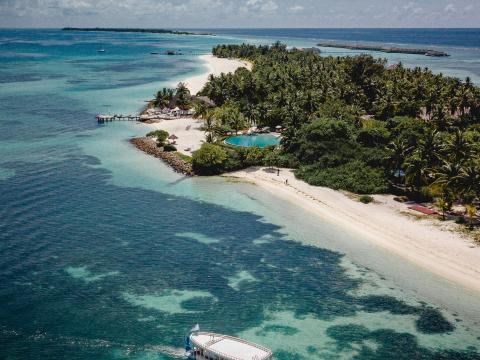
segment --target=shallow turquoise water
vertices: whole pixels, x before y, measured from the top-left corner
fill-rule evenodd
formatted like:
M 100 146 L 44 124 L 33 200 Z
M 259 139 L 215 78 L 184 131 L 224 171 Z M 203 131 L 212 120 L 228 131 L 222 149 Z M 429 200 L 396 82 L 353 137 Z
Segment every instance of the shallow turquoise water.
M 245 135 L 233 136 L 225 139 L 225 143 L 235 146 L 246 147 L 256 147 L 263 148 L 271 146 L 275 146 L 279 144 L 279 138 L 275 136 L 267 134 L 260 134 L 258 135 Z
M 479 297 L 375 248 L 364 238 L 316 217 L 249 184 L 218 178 L 183 178 L 152 157 L 146 156 L 129 145 L 128 138 L 149 132 L 148 125 L 124 122 L 98 125 L 93 117 L 99 112 L 135 112 L 157 89 L 203 70 L 194 56 L 172 57 L 150 56 L 151 50 L 175 48 L 200 52 L 207 51 L 213 44 L 228 41 L 221 37 L 192 37 L 139 34 L 90 34 L 24 30 L 0 32 L 0 155 L 0 359 L 34 359 L 173 359 L 182 357 L 183 335 L 195 322 L 212 331 L 238 335 L 273 348 L 276 359 L 326 359 L 345 358 L 368 359 L 478 359 Z M 107 49 L 105 54 L 96 53 L 99 46 Z

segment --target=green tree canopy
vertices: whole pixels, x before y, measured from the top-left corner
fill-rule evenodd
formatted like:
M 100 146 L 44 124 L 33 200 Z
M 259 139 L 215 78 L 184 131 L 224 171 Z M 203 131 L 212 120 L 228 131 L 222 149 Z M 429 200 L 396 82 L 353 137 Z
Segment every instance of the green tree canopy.
M 197 173 L 203 175 L 213 175 L 221 173 L 223 171 L 225 163 L 227 160 L 227 154 L 225 150 L 220 146 L 208 143 L 204 143 L 199 150 L 193 152 L 192 157 L 192 162 L 193 170 Z

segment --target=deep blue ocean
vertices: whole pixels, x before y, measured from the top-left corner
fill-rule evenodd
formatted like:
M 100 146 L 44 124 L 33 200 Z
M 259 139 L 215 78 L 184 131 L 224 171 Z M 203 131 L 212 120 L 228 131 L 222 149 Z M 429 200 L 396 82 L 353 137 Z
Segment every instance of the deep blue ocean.
M 368 240 L 327 221 L 315 217 L 293 204 L 288 204 L 252 185 L 220 178 L 183 178 L 154 158 L 148 157 L 131 146 L 127 139 L 149 132 L 149 125 L 127 122 L 98 125 L 94 118 L 97 113 L 136 112 L 159 89 L 206 70 L 195 54 L 208 52 L 217 43 L 270 43 L 278 39 L 292 46 L 310 46 L 323 39 L 433 45 L 453 54 L 449 59 L 434 59 L 409 55 L 388 58 L 414 66 L 427 66 L 450 75 L 480 80 L 479 30 L 215 30 L 218 36 L 191 36 L 113 33 L 76 33 L 57 30 L 0 30 L 0 359 L 182 359 L 183 337 L 195 322 L 206 330 L 240 336 L 272 348 L 277 359 L 480 359 L 480 297 L 372 246 Z M 154 56 L 151 51 L 181 50 L 184 56 Z

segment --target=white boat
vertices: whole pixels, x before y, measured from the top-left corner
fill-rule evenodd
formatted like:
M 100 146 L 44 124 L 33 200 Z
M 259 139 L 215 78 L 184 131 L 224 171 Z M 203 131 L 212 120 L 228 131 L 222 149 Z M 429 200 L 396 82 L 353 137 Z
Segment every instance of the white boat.
M 186 354 L 189 359 L 202 360 L 265 360 L 272 358 L 272 351 L 260 345 L 238 338 L 230 336 L 208 332 L 200 332 L 197 325 L 186 339 Z

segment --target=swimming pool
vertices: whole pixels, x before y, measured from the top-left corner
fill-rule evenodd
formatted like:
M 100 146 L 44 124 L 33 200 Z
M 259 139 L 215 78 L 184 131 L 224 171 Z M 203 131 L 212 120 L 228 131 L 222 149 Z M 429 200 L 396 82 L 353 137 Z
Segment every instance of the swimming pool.
M 277 146 L 280 142 L 280 138 L 273 135 L 267 134 L 259 134 L 257 135 L 242 135 L 230 137 L 225 139 L 225 143 L 230 145 L 244 147 L 255 147 L 264 148 L 270 146 Z

